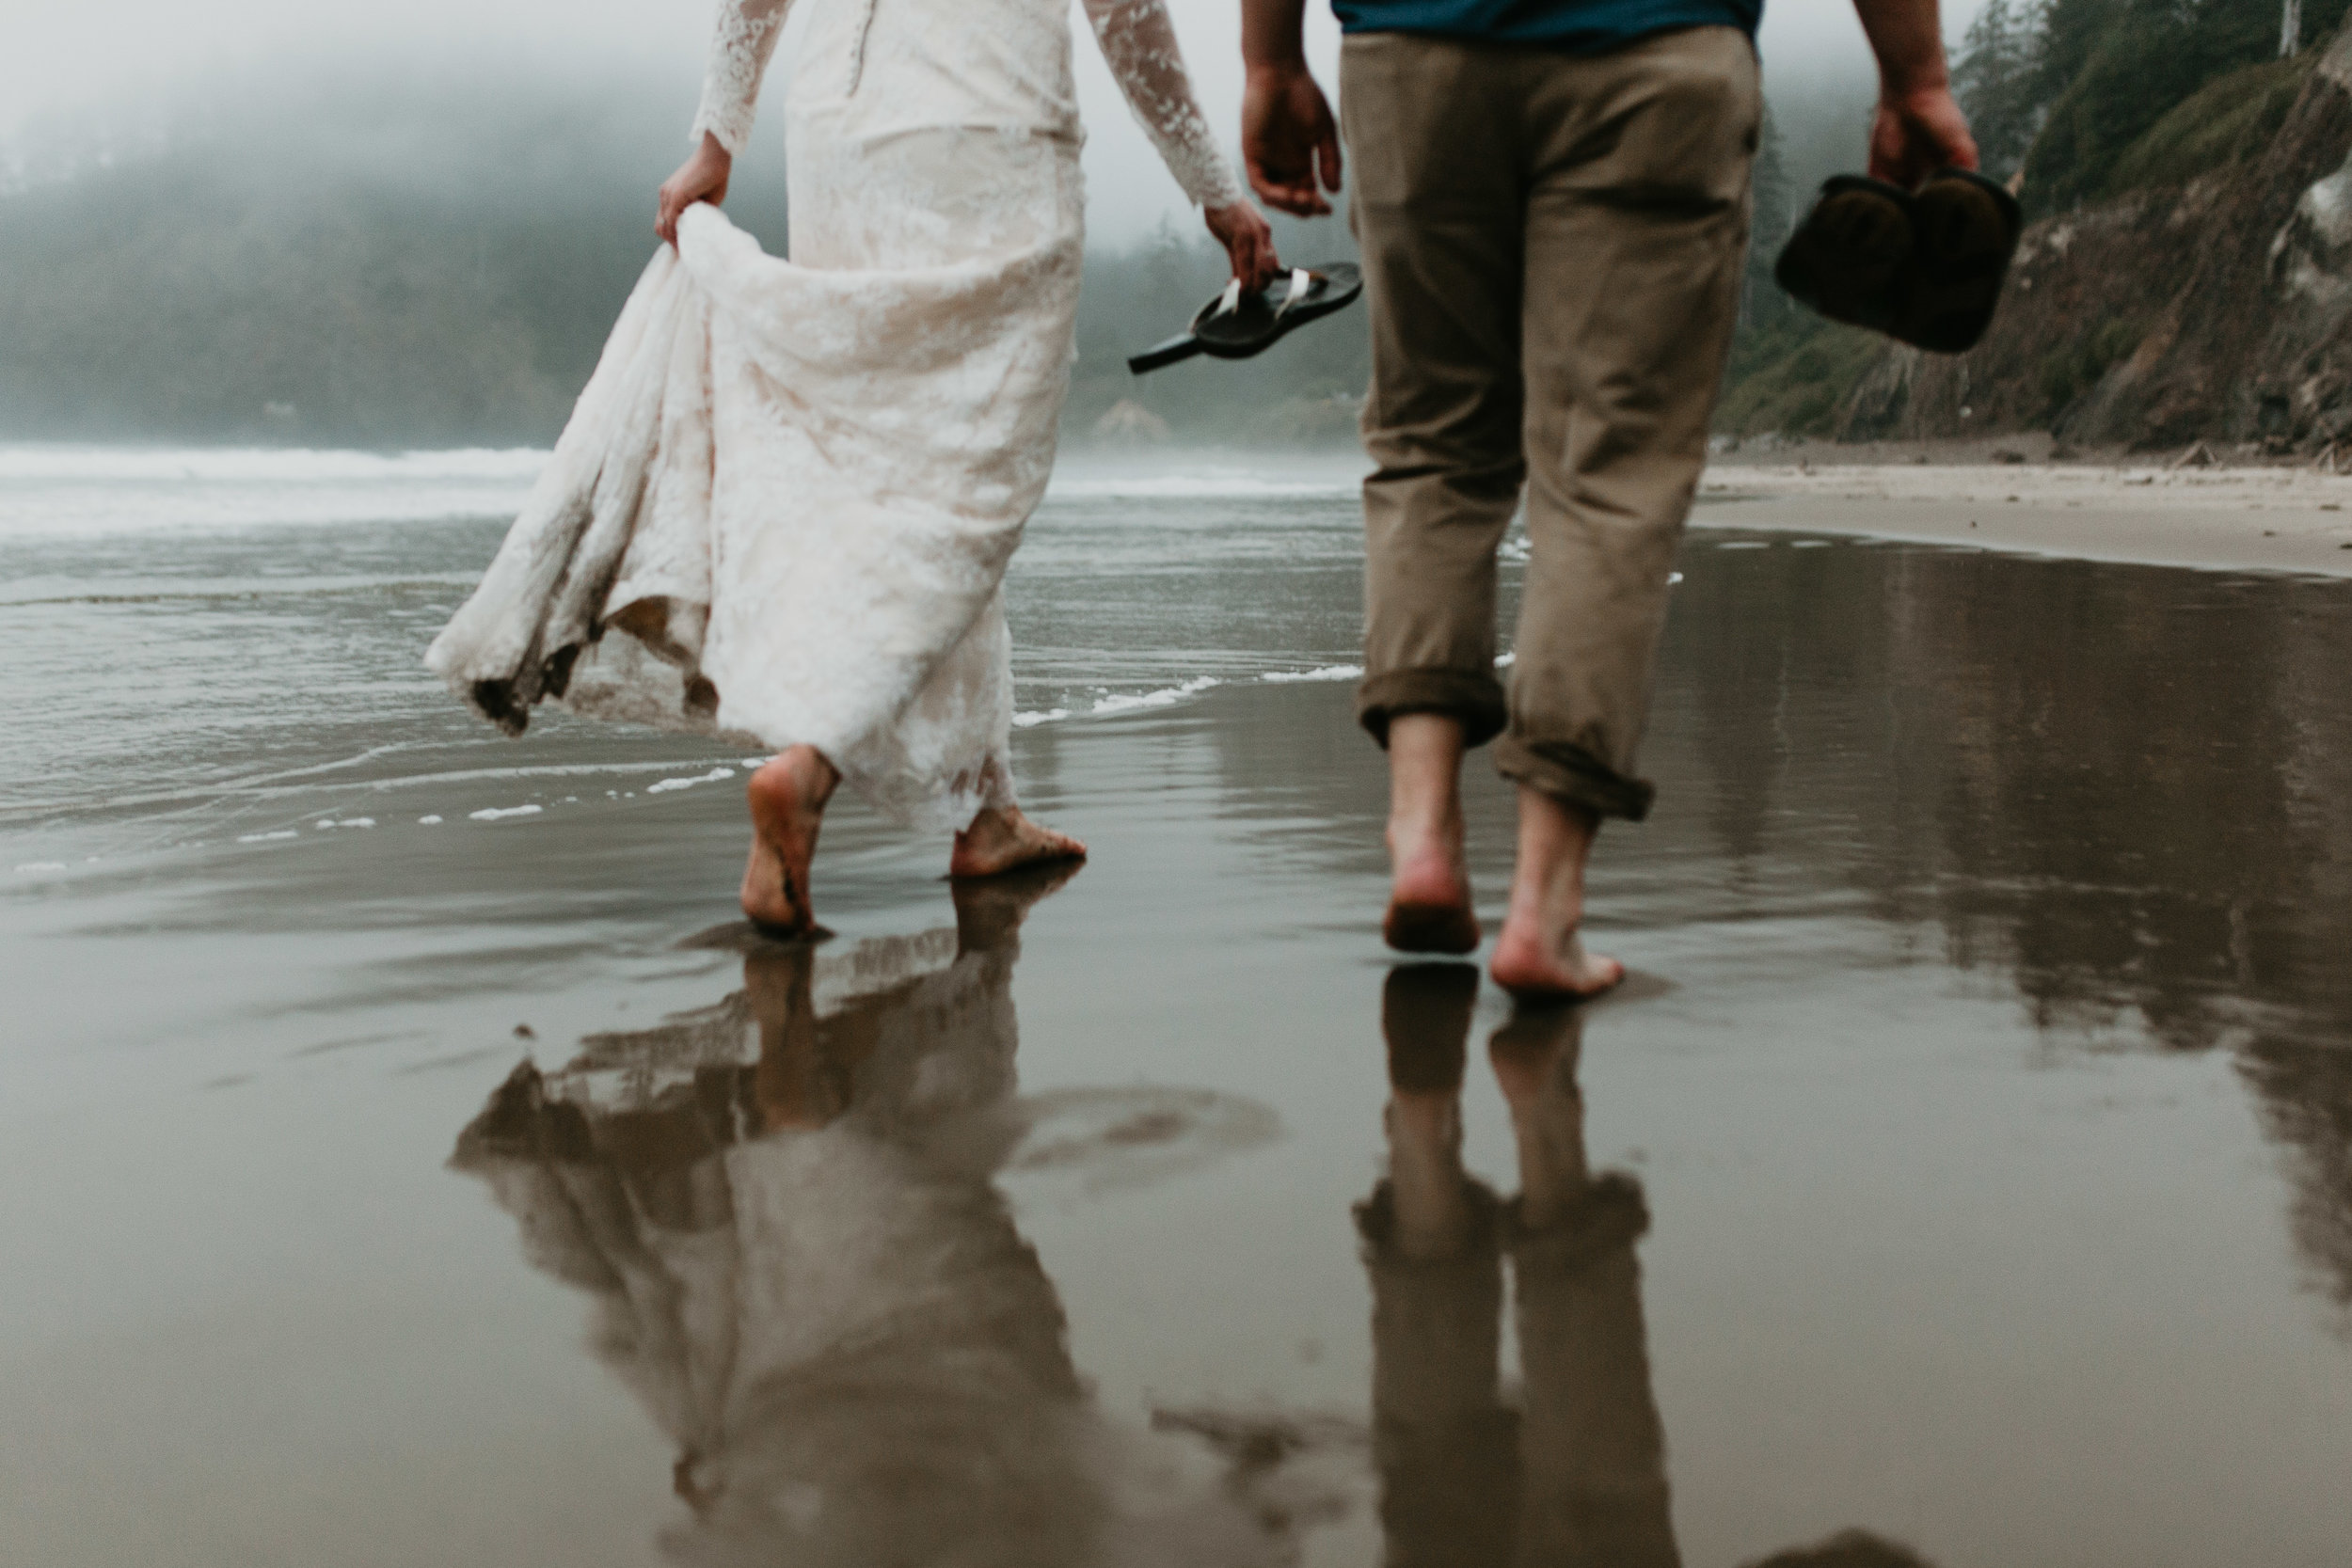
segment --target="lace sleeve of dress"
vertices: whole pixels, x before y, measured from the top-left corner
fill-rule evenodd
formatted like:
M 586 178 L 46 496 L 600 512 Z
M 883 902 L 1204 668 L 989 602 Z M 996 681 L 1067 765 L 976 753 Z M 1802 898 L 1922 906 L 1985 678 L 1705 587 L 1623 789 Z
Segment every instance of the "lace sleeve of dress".
M 732 154 L 740 153 L 752 132 L 760 83 L 774 51 L 790 0 L 721 0 L 703 92 L 691 133 L 696 142 L 706 131 Z
M 1176 182 L 1192 201 L 1211 209 L 1243 199 L 1244 192 L 1230 163 L 1218 146 L 1192 91 L 1176 36 L 1163 0 L 1085 0 L 1085 7 L 1101 49 L 1132 110 L 1154 144 Z

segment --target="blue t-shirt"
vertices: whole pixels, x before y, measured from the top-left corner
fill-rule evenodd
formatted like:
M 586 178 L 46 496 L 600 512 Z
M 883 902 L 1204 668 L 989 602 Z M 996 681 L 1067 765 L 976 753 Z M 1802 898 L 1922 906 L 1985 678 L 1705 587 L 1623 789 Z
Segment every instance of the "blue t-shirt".
M 1344 32 L 1404 32 L 1478 40 L 1530 43 L 1578 53 L 1603 53 L 1652 33 L 1696 26 L 1728 25 L 1753 36 L 1759 23 L 1763 0 L 1331 0 Z

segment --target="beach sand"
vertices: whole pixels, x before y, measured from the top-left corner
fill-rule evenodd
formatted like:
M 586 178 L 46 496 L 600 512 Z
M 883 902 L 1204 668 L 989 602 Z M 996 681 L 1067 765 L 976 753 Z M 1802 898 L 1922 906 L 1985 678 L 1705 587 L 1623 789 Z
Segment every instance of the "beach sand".
M 1344 483 L 1295 493 L 1101 489 L 1049 506 L 1014 573 L 1025 800 L 1095 856 L 1018 921 L 944 884 L 945 845 L 914 843 L 850 806 L 827 826 L 815 889 L 834 939 L 809 953 L 748 941 L 733 910 L 745 756 L 555 721 L 509 745 L 456 714 L 410 661 L 497 524 L 42 546 L 40 589 L 0 605 L 0 652 L 21 674 L 0 839 L 0 1560 L 50 1567 L 868 1561 L 950 1539 L 1027 1564 L 1485 1562 L 1600 1483 L 1692 1565 L 1737 1565 L 1859 1527 L 1944 1568 L 2333 1562 L 2352 1527 L 2352 586 L 2286 572 L 2194 572 L 1787 531 L 1754 518 L 1836 503 L 1865 535 L 1914 531 L 1907 501 L 1812 496 L 1803 475 L 1765 499 L 1708 502 L 1682 557 L 1645 765 L 1661 787 L 1653 820 L 1605 833 L 1592 885 L 1594 940 L 1632 967 L 1622 993 L 1572 1018 L 1518 1019 L 1490 985 L 1407 976 L 1380 946 L 1382 772 L 1349 717 L 1355 504 Z M 1473 1226 L 1445 1269 L 1402 1270 L 1356 1217 L 1387 1173 L 1442 1167 L 1442 1148 L 1391 1144 L 1391 1074 L 1438 1101 L 1455 1069 L 1466 1166 L 1504 1198 L 1547 1162 L 1620 1173 L 1565 1247 Z M 1478 760 L 1469 794 L 1474 878 L 1490 926 L 1506 889 L 1510 797 Z M 1599 1482 L 1579 1452 L 1632 1456 Z
M 1979 547 L 2091 560 L 2352 576 L 2352 478 L 2298 467 L 2174 467 L 2137 461 L 2109 464 L 2027 462 L 1883 462 L 1880 453 L 1816 450 L 1799 458 L 1778 453 L 1718 458 L 1702 483 L 1694 524 L 1966 544 Z

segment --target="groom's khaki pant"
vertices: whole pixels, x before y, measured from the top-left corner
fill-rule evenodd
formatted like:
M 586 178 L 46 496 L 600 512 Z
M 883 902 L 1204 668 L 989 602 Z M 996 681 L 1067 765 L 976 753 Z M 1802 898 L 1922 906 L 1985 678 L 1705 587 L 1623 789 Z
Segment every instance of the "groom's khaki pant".
M 1368 631 L 1359 718 L 1383 744 L 1392 716 L 1429 711 L 1458 717 L 1472 746 L 1501 736 L 1496 761 L 1504 775 L 1603 816 L 1644 816 L 1653 789 L 1635 773 L 1673 558 L 1706 454 L 1706 440 L 1737 309 L 1749 215 L 1748 182 L 1762 105 L 1754 48 L 1736 29 L 1708 27 L 1659 35 L 1598 56 L 1393 34 L 1353 34 L 1343 42 L 1341 105 L 1372 317 L 1374 372 L 1362 428 L 1376 470 L 1366 483 Z M 1507 701 L 1496 673 L 1496 553 L 1525 486 L 1530 553 Z

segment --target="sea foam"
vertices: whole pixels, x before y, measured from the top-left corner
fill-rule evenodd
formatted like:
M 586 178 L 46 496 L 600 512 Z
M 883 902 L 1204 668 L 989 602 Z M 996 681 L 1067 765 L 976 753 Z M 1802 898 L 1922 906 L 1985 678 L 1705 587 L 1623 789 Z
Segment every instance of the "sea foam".
M 1359 486 L 1353 481 L 1287 480 L 1256 475 L 1206 473 L 1176 475 L 1080 476 L 1053 482 L 1047 495 L 1057 499 L 1236 499 L 1334 497 L 1353 494 Z
M 735 777 L 734 769 L 720 766 L 705 775 L 690 777 L 676 777 L 660 780 L 646 786 L 645 793 L 656 794 L 687 789 L 700 784 L 722 781 Z
M 1091 712 L 1098 716 L 1169 706 L 1187 697 L 1223 684 L 1215 677 L 1200 676 L 1175 687 L 1140 693 L 1116 693 L 1103 697 L 1094 704 Z
M 0 444 L 0 483 L 18 481 L 312 483 L 345 480 L 371 482 L 460 478 L 531 483 L 551 454 L 537 449 L 463 449 L 382 453 L 345 450 L 213 447 L 196 448 L 55 444 Z
M 82 536 L 245 528 L 259 525 L 333 525 L 510 515 L 518 510 L 548 456 L 543 451 L 485 449 L 389 453 L 310 449 L 189 448 L 70 445 L 0 445 L 0 536 Z

